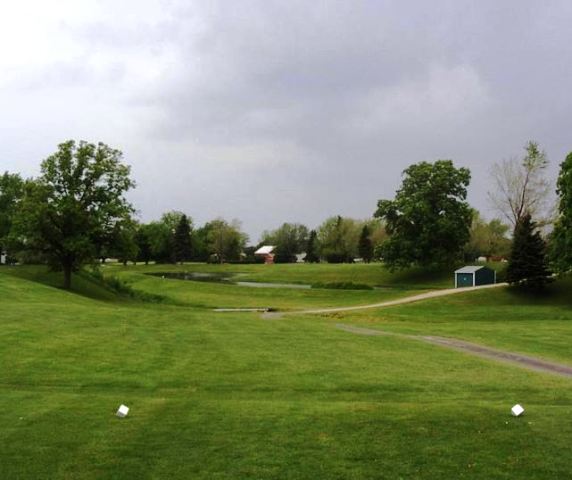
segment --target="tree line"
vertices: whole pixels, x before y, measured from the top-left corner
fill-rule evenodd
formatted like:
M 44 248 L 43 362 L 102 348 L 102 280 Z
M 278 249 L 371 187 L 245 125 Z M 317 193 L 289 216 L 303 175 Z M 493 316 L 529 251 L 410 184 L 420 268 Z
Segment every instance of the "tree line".
M 510 283 L 539 288 L 550 281 L 552 271 L 559 273 L 570 271 L 572 264 L 572 153 L 561 164 L 557 185 L 558 207 L 551 212 L 547 207 L 550 185 L 545 176 L 548 160 L 536 142 L 528 142 L 523 156 L 496 163 L 492 171 L 493 188 L 489 195 L 498 212 L 508 224 L 499 219 L 486 221 L 467 203 L 467 190 L 472 176 L 467 168 L 457 168 L 450 159 L 413 164 L 404 171 L 402 182 L 393 199 L 381 199 L 372 218 L 360 220 L 339 216 L 330 217 L 312 231 L 300 223 L 285 223 L 276 229 L 263 232 L 259 244 L 247 247 L 248 238 L 236 220 L 231 222 L 217 218 L 197 228 L 190 216 L 180 211 L 167 212 L 157 221 L 142 223 L 135 220 L 135 209 L 125 198 L 126 192 L 135 187 L 129 167 L 123 163 L 121 152 L 101 143 L 76 142 L 70 140 L 59 145 L 57 151 L 42 162 L 40 176 L 23 180 L 19 174 L 6 172 L 0 178 L 0 249 L 22 263 L 42 262 L 64 272 L 64 286 L 71 287 L 71 273 L 87 263 L 114 257 L 122 262 L 184 262 L 188 261 L 239 262 L 257 261 L 253 252 L 261 245 L 275 245 L 276 262 L 296 262 L 301 254 L 305 262 L 350 262 L 359 257 L 362 261 L 382 260 L 390 269 L 452 265 L 462 260 L 471 261 L 478 257 L 509 257 L 507 275 Z

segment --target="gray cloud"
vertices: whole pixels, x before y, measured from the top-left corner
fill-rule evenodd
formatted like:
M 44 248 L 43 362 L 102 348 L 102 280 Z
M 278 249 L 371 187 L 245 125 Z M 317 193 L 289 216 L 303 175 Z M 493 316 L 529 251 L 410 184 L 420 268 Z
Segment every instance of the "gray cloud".
M 60 140 L 74 136 L 105 141 L 124 150 L 140 186 L 131 196 L 146 220 L 171 207 L 187 211 L 199 224 L 217 215 L 240 219 L 255 242 L 260 231 L 286 221 L 302 221 L 313 227 L 330 214 L 342 214 L 363 217 L 371 216 L 378 198 L 390 198 L 400 182 L 400 172 L 413 162 L 450 158 L 473 171 L 470 201 L 490 216 L 486 196 L 489 168 L 493 162 L 519 153 L 527 139 L 539 140 L 552 161 L 551 175 L 571 147 L 569 133 L 572 100 L 568 93 L 572 71 L 571 39 L 572 4 L 563 0 L 544 4 L 530 1 L 486 2 L 459 1 L 423 2 L 372 1 L 352 2 L 263 1 L 161 2 L 150 0 L 138 12 L 136 3 L 118 13 L 105 1 L 95 20 L 67 18 L 58 30 L 74 47 L 68 56 L 55 56 L 53 61 L 19 66 L 0 98 L 8 108 L 1 109 L 0 128 L 7 133 L 26 126 L 40 136 L 35 148 L 19 146 L 20 133 L 0 146 L 0 158 L 31 158 L 6 167 L 33 171 L 29 164 L 46 156 Z

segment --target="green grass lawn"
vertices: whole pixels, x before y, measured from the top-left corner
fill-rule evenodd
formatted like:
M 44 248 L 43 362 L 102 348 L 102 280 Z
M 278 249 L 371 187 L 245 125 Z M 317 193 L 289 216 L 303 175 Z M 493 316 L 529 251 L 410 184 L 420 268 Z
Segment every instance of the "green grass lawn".
M 402 338 L 357 336 L 334 328 L 333 320 L 404 331 L 448 330 L 465 337 L 475 339 L 470 332 L 488 331 L 487 343 L 511 346 L 509 325 L 523 322 L 541 330 L 544 321 L 554 323 L 541 334 L 539 354 L 567 359 L 564 349 L 556 347 L 562 337 L 570 339 L 570 308 L 560 293 L 551 300 L 523 300 L 504 292 L 475 293 L 349 316 L 295 316 L 269 321 L 255 314 L 215 314 L 210 307 L 233 300 L 247 304 L 234 289 L 243 288 L 255 295 L 278 296 L 278 291 L 174 280 L 168 281 L 141 275 L 142 270 L 121 269 L 134 288 L 142 288 L 182 302 L 180 306 L 169 304 L 148 304 L 116 298 L 106 288 L 92 284 L 87 276 L 77 281 L 77 292 L 65 292 L 54 287 L 58 280 L 37 269 L 0 269 L 0 394 L 0 479 L 230 479 L 457 479 L 562 479 L 572 470 L 569 446 L 572 441 L 572 381 L 554 376 L 537 373 Z M 301 270 L 276 269 L 276 278 L 260 265 L 246 273 L 259 281 L 304 282 L 328 275 L 336 281 L 346 273 L 343 268 Z M 296 296 L 306 291 L 291 290 L 278 297 L 284 308 L 298 309 L 299 302 L 315 305 L 335 300 L 339 305 L 363 300 L 350 295 L 384 292 L 322 291 L 316 299 Z M 352 281 L 379 283 L 369 266 L 353 266 Z M 113 415 L 121 402 L 131 407 L 130 415 L 121 421 Z M 524 404 L 525 417 L 511 418 L 510 407 L 517 402 Z M 419 291 L 421 284 L 412 282 L 394 290 Z M 508 318 L 489 318 L 493 311 Z

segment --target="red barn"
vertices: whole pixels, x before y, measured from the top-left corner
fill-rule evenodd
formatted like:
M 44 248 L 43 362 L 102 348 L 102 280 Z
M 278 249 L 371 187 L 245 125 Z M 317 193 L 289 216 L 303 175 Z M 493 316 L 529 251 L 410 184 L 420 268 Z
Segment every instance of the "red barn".
M 255 250 L 254 255 L 258 256 L 264 259 L 264 263 L 267 264 L 273 264 L 275 256 L 273 252 L 275 248 L 275 246 L 263 246 L 256 251 Z

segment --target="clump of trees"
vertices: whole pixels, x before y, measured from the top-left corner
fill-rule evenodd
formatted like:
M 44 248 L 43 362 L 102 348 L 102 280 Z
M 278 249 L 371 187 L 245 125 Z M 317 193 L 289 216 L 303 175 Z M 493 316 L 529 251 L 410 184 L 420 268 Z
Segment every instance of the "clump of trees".
M 403 172 L 404 178 L 401 188 L 396 192 L 395 200 L 379 200 L 375 217 L 383 219 L 389 239 L 382 244 L 379 251 L 384 261 L 391 269 L 404 268 L 416 265 L 426 267 L 452 264 L 461 258 L 464 245 L 469 241 L 472 216 L 472 210 L 466 200 L 470 176 L 469 170 L 465 168 L 456 168 L 451 160 L 439 160 L 434 163 L 422 162 L 410 166 Z

